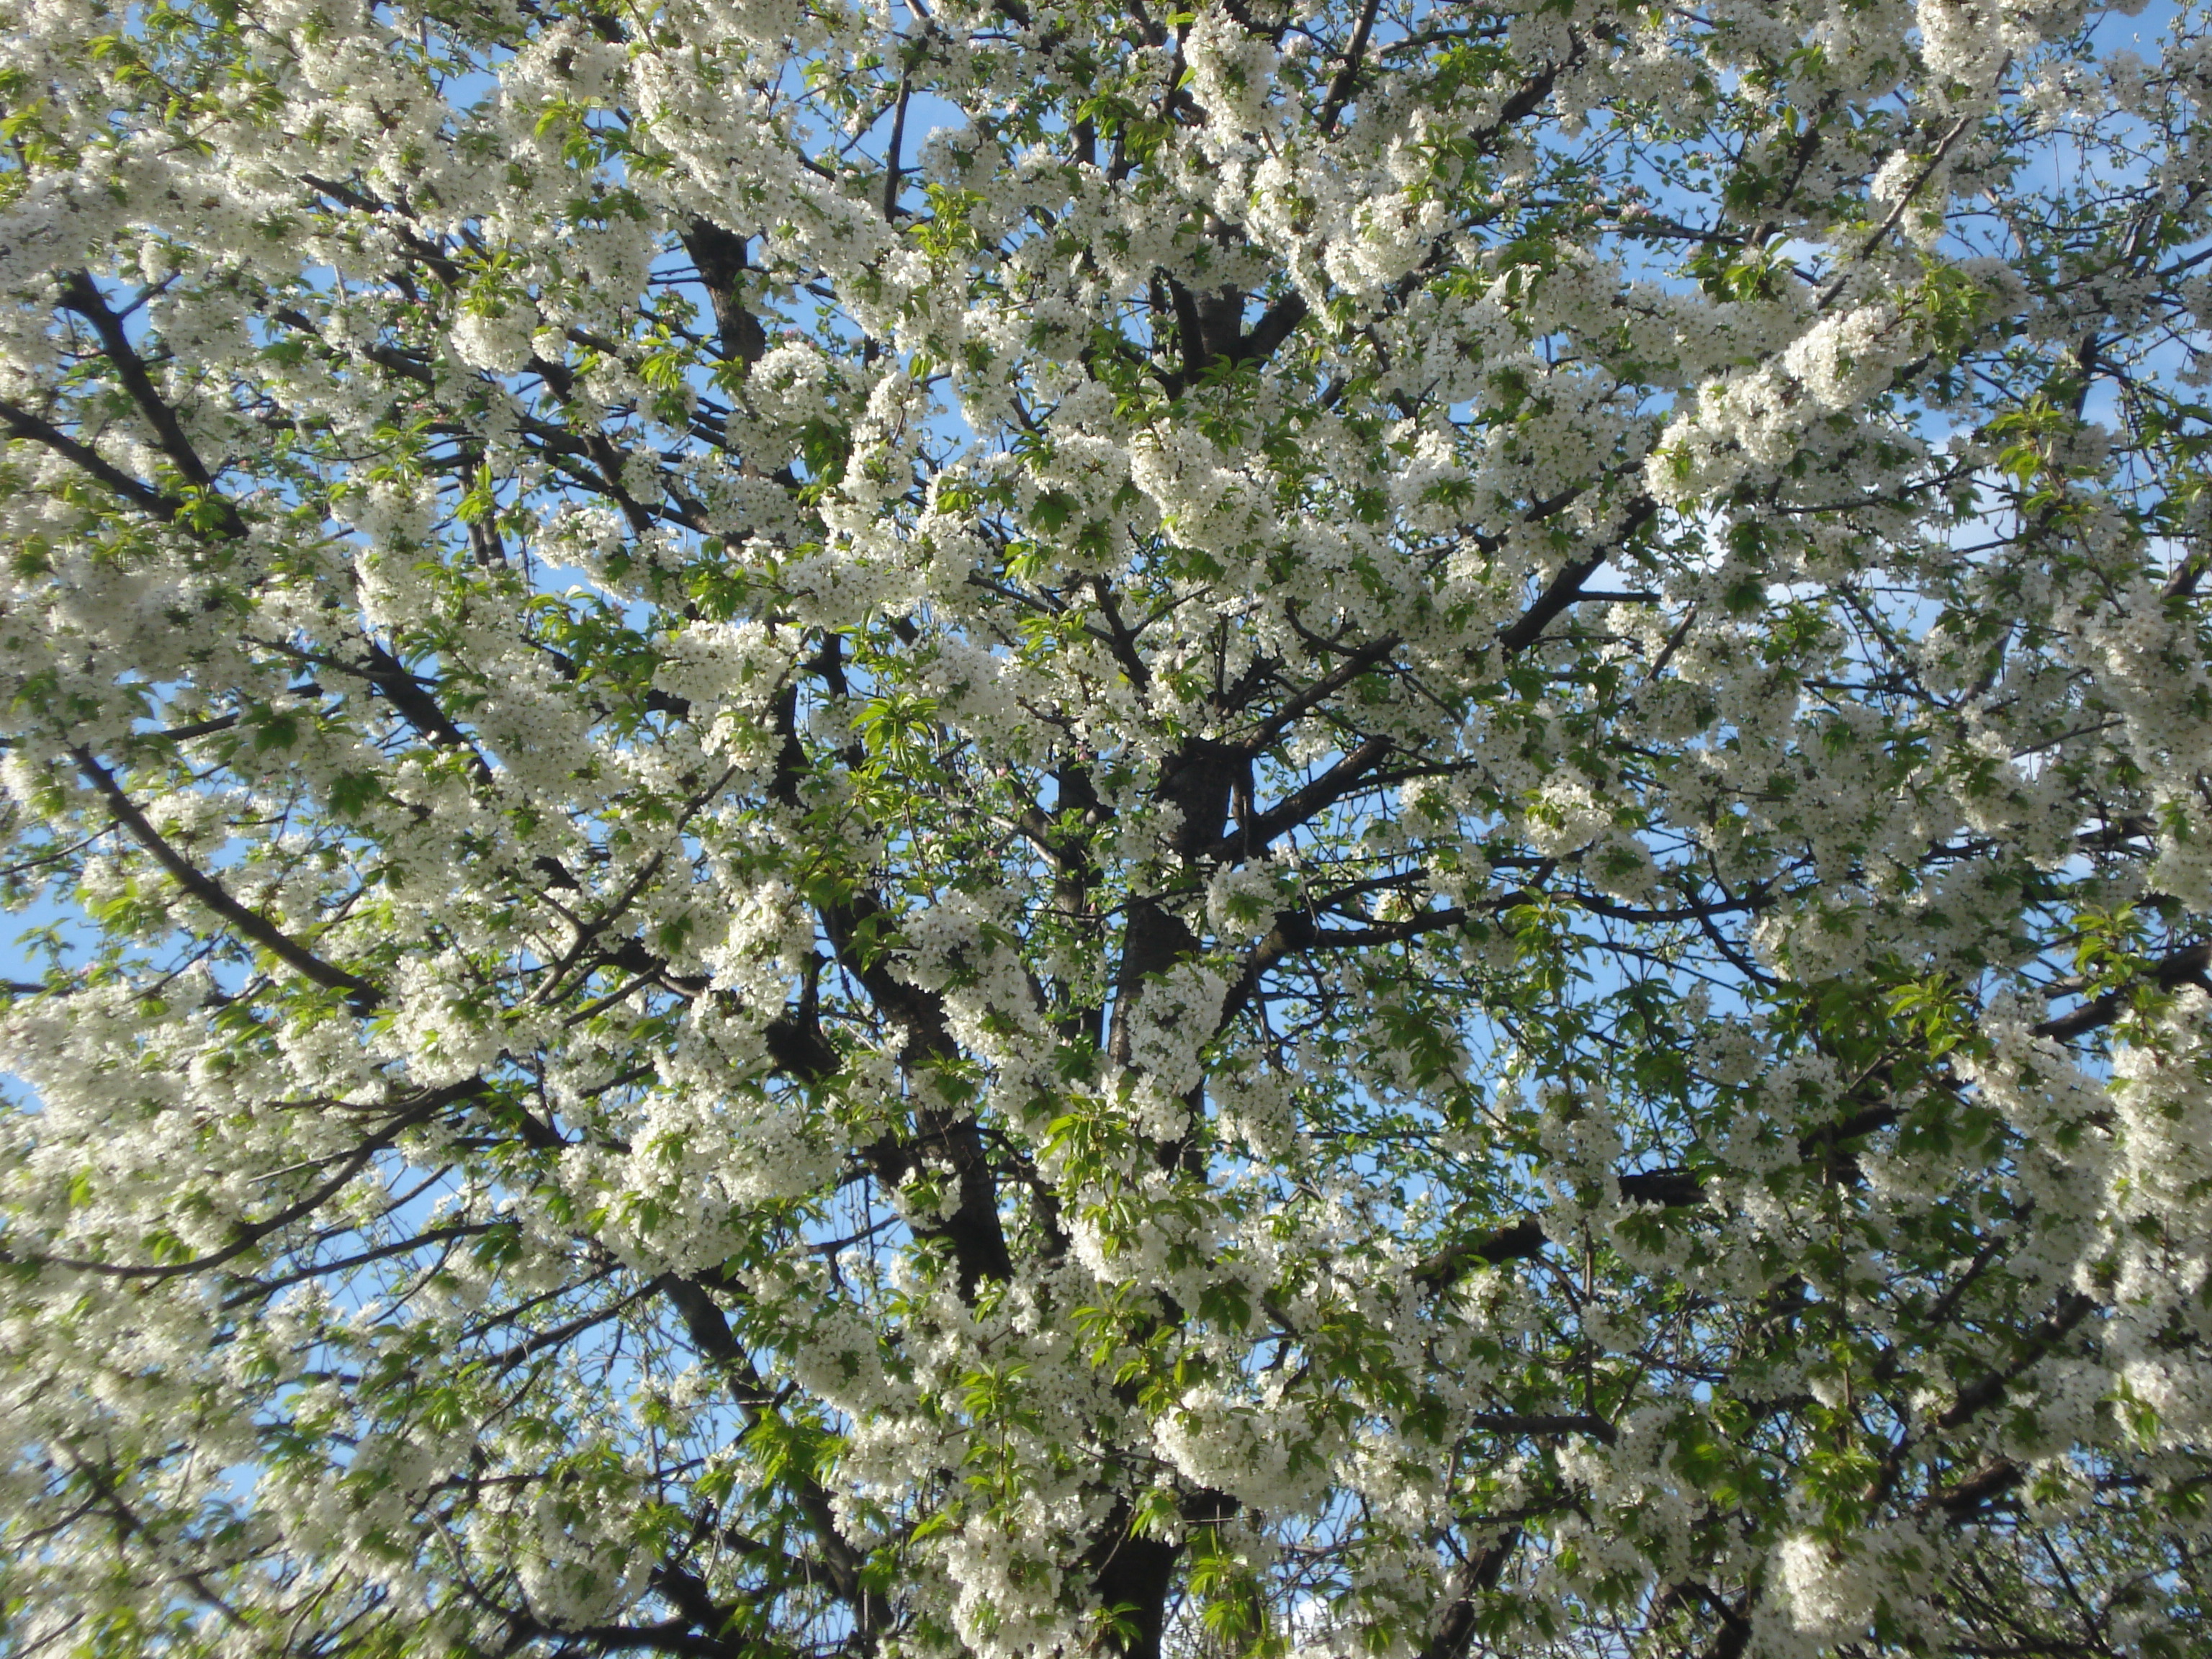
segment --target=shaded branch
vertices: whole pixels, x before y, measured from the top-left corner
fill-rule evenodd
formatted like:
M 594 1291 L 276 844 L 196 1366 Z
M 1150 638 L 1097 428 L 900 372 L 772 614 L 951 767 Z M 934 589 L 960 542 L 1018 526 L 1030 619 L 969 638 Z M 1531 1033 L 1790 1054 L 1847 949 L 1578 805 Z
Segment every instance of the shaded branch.
M 112 816 L 191 896 L 242 935 L 315 984 L 346 994 L 356 1012 L 367 1014 L 383 1001 L 383 991 L 368 981 L 319 957 L 285 934 L 265 918 L 239 902 L 217 880 L 199 870 L 155 830 L 109 772 L 87 750 L 72 744 L 68 751 L 107 805 Z
M 388 1122 L 385 1128 L 346 1156 L 334 1174 L 300 1200 L 260 1221 L 240 1224 L 232 1243 L 222 1249 L 186 1261 L 156 1265 L 121 1265 L 87 1259 L 14 1255 L 0 1250 L 0 1260 L 80 1271 L 106 1278 L 141 1280 L 161 1280 L 212 1271 L 245 1254 L 273 1233 L 313 1212 L 356 1178 L 373 1158 L 390 1146 L 402 1133 L 447 1107 L 484 1090 L 481 1078 L 472 1078 L 423 1095 Z
M 2108 992 L 2065 1014 L 2040 1022 L 2033 1028 L 2036 1034 L 2063 1042 L 2112 1024 L 2132 1008 L 2135 986 L 2124 986 Z M 2165 991 L 2191 984 L 2212 994 L 2212 941 L 2187 947 L 2152 965 L 2142 977 Z
M 1379 0 L 1365 0 L 1342 60 L 1328 88 L 1316 123 L 1324 136 L 1333 133 L 1340 116 L 1350 99 L 1364 60 L 1373 26 L 1379 10 Z

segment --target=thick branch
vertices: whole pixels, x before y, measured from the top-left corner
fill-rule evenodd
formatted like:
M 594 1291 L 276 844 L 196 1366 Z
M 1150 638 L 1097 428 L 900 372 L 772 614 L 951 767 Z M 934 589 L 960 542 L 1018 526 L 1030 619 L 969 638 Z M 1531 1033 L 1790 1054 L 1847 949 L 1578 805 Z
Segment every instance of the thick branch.
M 1548 624 L 1579 599 L 1583 584 L 1600 568 L 1619 544 L 1623 544 L 1657 513 L 1657 504 L 1647 497 L 1639 497 L 1631 508 L 1621 526 L 1615 545 L 1571 562 L 1561 568 L 1545 591 L 1517 620 L 1498 637 L 1501 654 L 1510 659 L 1534 644 Z
M 746 239 L 707 220 L 694 220 L 684 232 L 682 240 L 709 299 L 718 326 L 724 357 L 749 366 L 759 361 L 766 350 L 766 336 L 761 321 L 743 303 L 742 280 L 749 264 Z
M 2041 1360 L 2098 1305 L 2094 1298 L 2078 1292 L 2068 1291 L 2028 1335 L 2010 1364 L 1994 1370 L 1974 1384 L 1961 1390 L 1950 1407 L 1936 1419 L 1936 1427 L 1946 1429 L 1960 1427 L 2002 1397 L 2008 1386 Z
M 95 481 L 136 507 L 166 522 L 173 522 L 183 514 L 185 504 L 156 489 L 109 462 L 90 448 L 41 418 L 11 404 L 0 401 L 0 417 L 13 437 L 40 444 L 65 459 Z
M 1400 635 L 1388 634 L 1352 652 L 1332 671 L 1287 700 L 1262 722 L 1259 728 L 1242 740 L 1242 747 L 1256 757 L 1310 710 L 1388 659 L 1401 641 Z
M 2114 1023 L 2133 1006 L 2132 987 L 2122 987 L 2108 992 L 2063 1015 L 2040 1022 L 2034 1029 L 2038 1035 L 2064 1042 Z M 2162 989 L 2172 990 L 2188 983 L 2212 992 L 2212 941 L 2185 948 L 2150 966 L 2144 977 Z
M 153 430 L 161 450 L 187 481 L 204 489 L 212 488 L 213 477 L 185 433 L 175 410 L 162 398 L 143 362 L 130 342 L 123 324 L 87 273 L 79 270 L 61 284 L 60 304 L 90 322 L 128 395 Z M 224 527 L 225 534 L 238 534 L 242 527 L 235 522 L 235 509 L 228 509 L 233 522 Z
M 223 1249 L 185 1261 L 154 1265 L 121 1265 L 86 1259 L 33 1256 L 21 1259 L 0 1250 L 0 1260 L 70 1269 L 107 1278 L 143 1280 L 160 1280 L 207 1273 L 223 1266 L 256 1247 L 263 1239 L 313 1212 L 356 1178 L 368 1164 L 406 1130 L 447 1107 L 483 1091 L 483 1079 L 472 1078 L 424 1094 L 391 1119 L 385 1127 L 342 1159 L 336 1172 L 301 1199 L 259 1221 L 239 1224 L 232 1242 Z
M 817 914 L 841 966 L 861 984 L 879 1012 L 909 1033 L 902 1058 L 909 1066 L 956 1060 L 959 1054 L 940 995 L 903 981 L 892 972 L 879 940 L 890 915 L 874 896 L 861 890 L 844 902 L 817 906 Z M 933 1144 L 954 1165 L 961 1199 L 952 1216 L 935 1229 L 917 1227 L 916 1231 L 946 1237 L 953 1247 L 963 1294 L 972 1297 L 983 1279 L 1005 1280 L 1012 1275 L 1012 1261 L 998 1212 L 996 1181 L 975 1119 L 944 1108 L 922 1105 L 918 1111 L 922 1140 Z M 869 1161 L 881 1179 L 896 1182 L 914 1167 L 915 1147 L 894 1136 L 868 1148 Z
M 1366 0 L 1342 60 L 1329 85 L 1316 124 L 1324 135 L 1333 133 L 1340 116 L 1350 99 L 1364 60 L 1371 31 L 1379 9 L 1379 0 Z
M 1521 1539 L 1520 1528 L 1512 1528 L 1463 1562 L 1454 1588 L 1454 1599 L 1448 1604 L 1430 1641 L 1421 1650 L 1420 1659 L 1465 1659 L 1474 1639 L 1480 1597 L 1495 1588 Z
M 242 935 L 315 984 L 346 993 L 356 1012 L 368 1013 L 381 1002 L 384 994 L 369 981 L 325 961 L 281 932 L 270 921 L 240 903 L 215 878 L 200 871 L 155 830 L 109 772 L 87 750 L 72 745 L 69 751 L 86 777 L 104 799 L 112 817 L 189 894 Z
M 755 1424 L 774 1412 L 776 1395 L 761 1381 L 750 1355 L 734 1337 L 726 1317 L 701 1277 L 669 1273 L 654 1283 L 678 1313 L 696 1352 L 716 1369 L 732 1401 Z M 865 1632 L 880 1629 L 889 1611 L 862 1582 L 865 1555 L 847 1540 L 837 1527 L 829 1493 L 808 1472 L 793 1468 L 783 1477 L 820 1546 L 823 1564 L 833 1590 L 848 1607 Z
M 1369 736 L 1321 777 L 1288 795 L 1249 823 L 1242 824 L 1204 850 L 1203 856 L 1215 860 L 1236 856 L 1252 856 L 1269 845 L 1276 837 L 1298 827 L 1357 789 L 1391 750 L 1389 739 Z

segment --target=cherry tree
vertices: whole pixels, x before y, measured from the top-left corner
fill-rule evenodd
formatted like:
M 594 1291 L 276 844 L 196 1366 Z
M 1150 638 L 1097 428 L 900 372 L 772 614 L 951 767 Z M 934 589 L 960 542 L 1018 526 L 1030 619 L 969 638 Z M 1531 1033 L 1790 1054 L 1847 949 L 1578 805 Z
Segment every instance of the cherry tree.
M 1 1011 L 0 1645 L 19 1656 L 2183 1656 L 2212 1639 L 2212 21 L 2193 3 L 2129 21 L 2065 0 L 25 0 L 0 51 L 0 656 L 7 901 L 40 927 Z

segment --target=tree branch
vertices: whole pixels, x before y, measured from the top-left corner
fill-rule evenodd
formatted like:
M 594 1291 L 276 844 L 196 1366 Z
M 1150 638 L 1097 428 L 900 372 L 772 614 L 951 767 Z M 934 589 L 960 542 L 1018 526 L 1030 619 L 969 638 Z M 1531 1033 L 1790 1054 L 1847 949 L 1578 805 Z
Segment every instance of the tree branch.
M 9 403 L 0 401 L 0 422 L 5 422 L 12 437 L 40 444 L 72 464 L 82 471 L 137 508 L 166 522 L 174 522 L 185 512 L 185 504 L 149 485 L 100 457 L 96 452 L 40 417 Z
M 1613 546 L 1571 562 L 1561 568 L 1545 591 L 1516 622 L 1498 635 L 1498 647 L 1504 658 L 1514 657 L 1534 644 L 1550 623 L 1579 599 L 1583 586 L 1635 532 L 1657 514 L 1657 504 L 1647 497 L 1638 497 L 1626 517 Z
M 88 1259 L 36 1256 L 18 1257 L 0 1249 L 0 1260 L 86 1272 L 100 1277 L 139 1280 L 161 1280 L 208 1272 L 230 1262 L 273 1233 L 313 1212 L 356 1178 L 370 1160 L 409 1128 L 449 1106 L 484 1090 L 482 1078 L 472 1078 L 424 1094 L 339 1163 L 337 1172 L 304 1197 L 261 1221 L 240 1224 L 233 1243 L 218 1251 L 184 1262 L 141 1266 L 120 1265 Z
M 2033 1029 L 2037 1035 L 2061 1041 L 2069 1040 L 2115 1022 L 2133 1007 L 2132 987 L 2124 986 L 2108 992 L 2065 1014 L 2039 1022 Z M 2162 989 L 2172 990 L 2187 983 L 2212 993 L 2212 941 L 2187 947 L 2152 965 L 2142 977 Z
M 176 880 L 184 890 L 244 936 L 315 984 L 345 993 L 356 1014 L 371 1012 L 383 1000 L 383 991 L 362 978 L 323 960 L 286 935 L 260 915 L 239 903 L 217 880 L 198 869 L 153 828 L 108 770 L 86 750 L 72 744 L 67 751 L 105 800 L 112 817 Z
M 1324 136 L 1333 134 L 1337 121 L 1350 99 L 1366 53 L 1372 27 L 1378 14 L 1380 0 L 1365 0 L 1342 61 L 1329 84 L 1316 124 Z
M 90 322 L 129 397 L 154 431 L 159 447 L 185 479 L 203 489 L 213 489 L 213 477 L 185 433 L 175 410 L 161 397 L 143 362 L 132 346 L 121 321 L 87 273 L 80 270 L 64 279 L 60 288 L 60 304 Z M 230 520 L 223 533 L 236 536 L 244 527 L 228 501 L 223 503 Z

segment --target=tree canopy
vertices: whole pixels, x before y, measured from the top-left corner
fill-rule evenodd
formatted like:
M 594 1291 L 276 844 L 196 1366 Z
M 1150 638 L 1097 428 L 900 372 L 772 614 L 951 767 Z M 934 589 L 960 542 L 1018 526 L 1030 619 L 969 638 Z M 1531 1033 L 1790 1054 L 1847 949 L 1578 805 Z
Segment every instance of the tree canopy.
M 10 1655 L 1389 1659 L 2187 1655 L 2212 1644 L 2212 22 L 2195 3 L 2127 21 L 2066 0 L 24 0 L 0 49 L 0 894 L 36 932 L 0 1022 L 0 1636 Z

